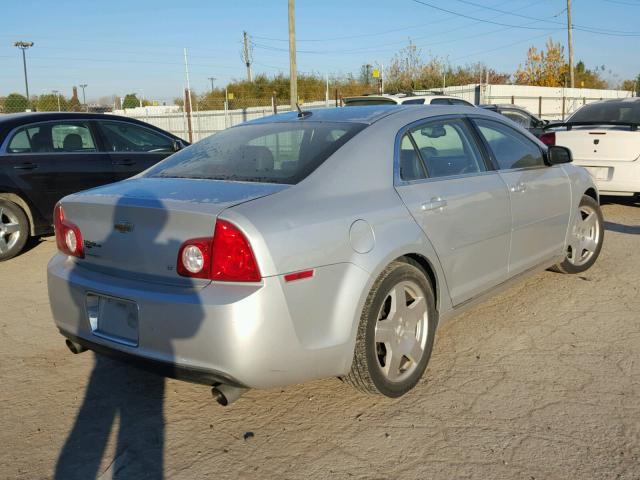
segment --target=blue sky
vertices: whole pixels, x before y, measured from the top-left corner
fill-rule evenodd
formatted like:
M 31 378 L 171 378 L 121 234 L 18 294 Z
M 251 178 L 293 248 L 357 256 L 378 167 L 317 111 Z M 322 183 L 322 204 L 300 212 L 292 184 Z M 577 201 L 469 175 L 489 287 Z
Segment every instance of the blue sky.
M 31 94 L 39 94 L 56 89 L 70 95 L 72 85 L 87 83 L 87 98 L 92 99 L 115 93 L 141 92 L 144 97 L 163 101 L 179 96 L 184 84 L 183 47 L 188 48 L 191 67 L 191 86 L 198 92 L 210 87 L 209 77 L 216 77 L 216 86 L 246 75 L 240 56 L 242 33 L 246 29 L 254 44 L 254 72 L 273 74 L 282 71 L 288 75 L 287 0 L 198 1 L 194 0 L 118 0 L 82 2 L 63 0 L 24 0 L 20 2 L 2 2 L 3 27 L 0 31 L 0 95 L 24 90 L 21 56 L 12 43 L 17 40 L 32 40 L 36 45 L 27 52 Z M 566 0 L 423 0 L 427 4 L 473 17 L 467 18 L 409 0 L 296 0 L 296 20 L 299 71 L 335 74 L 357 73 L 363 63 L 388 63 L 395 53 L 412 39 L 426 56 L 430 54 L 445 58 L 454 65 L 482 61 L 499 71 L 512 72 L 525 58 L 529 45 L 542 46 L 549 36 L 566 44 L 565 14 Z M 640 0 L 573 0 L 573 25 L 618 32 L 633 32 L 638 36 L 604 35 L 578 30 L 574 32 L 575 58 L 584 60 L 587 66 L 607 65 L 606 77 L 614 81 L 635 77 L 640 71 Z M 546 21 L 536 21 L 523 17 L 535 17 Z M 512 24 L 526 28 L 509 28 Z

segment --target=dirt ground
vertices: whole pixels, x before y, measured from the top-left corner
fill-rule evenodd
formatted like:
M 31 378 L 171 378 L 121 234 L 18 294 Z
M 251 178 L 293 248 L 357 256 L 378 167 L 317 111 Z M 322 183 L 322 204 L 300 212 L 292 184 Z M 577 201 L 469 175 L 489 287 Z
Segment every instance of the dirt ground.
M 53 324 L 47 300 L 45 266 L 55 249 L 55 242 L 49 237 L 16 259 L 0 264 L 0 324 L 2 344 L 0 355 L 0 478 L 25 479 L 57 478 L 64 479 L 246 478 L 559 479 L 640 479 L 640 205 L 629 202 L 603 206 L 607 222 L 604 249 L 595 267 L 579 277 L 543 272 L 443 325 L 437 336 L 433 356 L 423 380 L 408 396 L 394 400 L 361 395 L 334 379 L 269 391 L 251 391 L 229 408 L 213 403 L 207 387 L 156 377 L 93 354 L 71 355 Z

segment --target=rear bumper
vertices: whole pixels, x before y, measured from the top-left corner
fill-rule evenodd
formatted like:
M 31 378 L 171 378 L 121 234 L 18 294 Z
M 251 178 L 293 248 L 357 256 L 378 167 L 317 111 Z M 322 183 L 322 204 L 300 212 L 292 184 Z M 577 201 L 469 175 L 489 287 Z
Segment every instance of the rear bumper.
M 203 383 L 227 383 L 254 388 L 268 388 L 346 374 L 350 368 L 355 340 L 355 329 L 360 309 L 360 298 L 368 280 L 368 273 L 354 265 L 346 263 L 316 268 L 314 277 L 286 284 L 281 276 L 265 278 L 258 284 L 230 284 L 212 283 L 203 288 L 176 287 L 120 278 L 93 271 L 79 265 L 75 260 L 59 254 L 49 262 L 48 279 L 50 303 L 56 325 L 65 336 L 98 352 L 117 356 L 167 375 Z M 138 346 L 130 346 L 94 334 L 88 318 L 85 302 L 88 292 L 134 301 L 138 307 Z
M 573 163 L 583 167 L 591 174 L 601 194 L 607 195 L 608 194 L 630 195 L 640 192 L 640 161 L 637 160 L 629 162 L 603 161 L 596 162 L 574 159 Z
M 152 360 L 118 350 L 82 338 L 60 329 L 60 333 L 65 337 L 74 342 L 79 344 L 87 349 L 95 352 L 124 362 L 155 374 L 180 380 L 208 385 L 225 384 L 241 387 L 247 387 L 236 380 L 222 373 L 193 367 L 181 366 L 171 363 L 156 360 Z

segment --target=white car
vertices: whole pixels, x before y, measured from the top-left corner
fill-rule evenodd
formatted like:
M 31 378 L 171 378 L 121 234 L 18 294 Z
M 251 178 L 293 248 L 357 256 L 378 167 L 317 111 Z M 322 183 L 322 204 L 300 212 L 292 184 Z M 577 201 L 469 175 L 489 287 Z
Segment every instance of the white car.
M 600 101 L 583 106 L 563 123 L 550 124 L 547 132 L 540 138 L 546 145 L 558 145 L 570 148 L 573 154 L 573 163 L 585 167 L 593 177 L 601 193 L 606 195 L 629 196 L 640 193 L 640 132 L 637 128 L 640 124 L 640 97 Z
M 455 97 L 435 94 L 431 95 L 417 95 L 395 94 L 384 94 L 380 95 L 364 95 L 344 98 L 344 106 L 360 106 L 377 105 L 398 104 L 407 105 L 411 104 L 416 105 L 447 105 L 474 106 L 473 104 L 465 100 Z

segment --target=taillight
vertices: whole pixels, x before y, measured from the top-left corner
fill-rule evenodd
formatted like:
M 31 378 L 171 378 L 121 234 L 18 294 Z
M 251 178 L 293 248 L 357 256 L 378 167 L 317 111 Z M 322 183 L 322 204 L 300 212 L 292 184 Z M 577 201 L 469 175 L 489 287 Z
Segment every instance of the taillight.
M 54 211 L 54 227 L 57 246 L 59 251 L 68 255 L 80 258 L 84 258 L 83 239 L 79 228 L 74 224 L 65 218 L 64 210 L 60 204 L 56 204 Z
M 182 276 L 228 282 L 257 282 L 261 280 L 261 275 L 251 246 L 242 232 L 233 224 L 224 220 L 217 220 L 213 238 L 196 238 L 184 242 L 179 251 L 177 265 L 177 272 Z
M 552 146 L 556 144 L 556 136 L 555 132 L 549 132 L 545 133 L 540 136 L 540 140 L 546 145 L 548 146 Z

